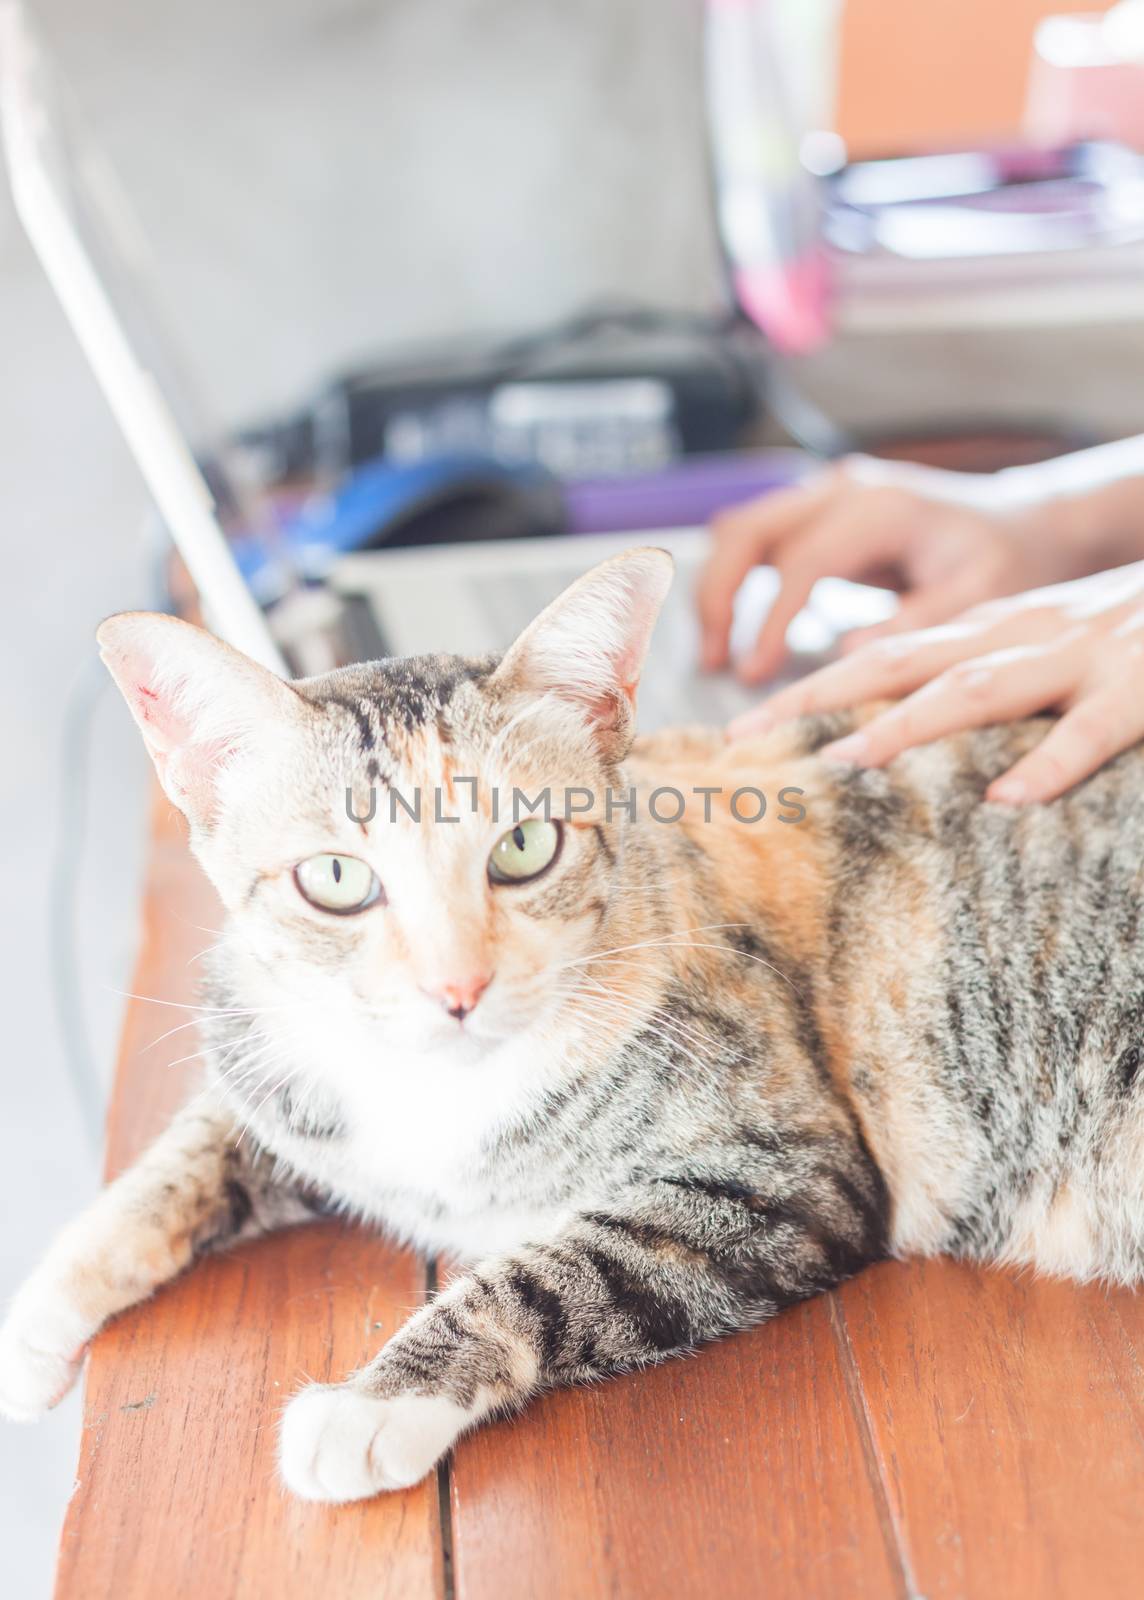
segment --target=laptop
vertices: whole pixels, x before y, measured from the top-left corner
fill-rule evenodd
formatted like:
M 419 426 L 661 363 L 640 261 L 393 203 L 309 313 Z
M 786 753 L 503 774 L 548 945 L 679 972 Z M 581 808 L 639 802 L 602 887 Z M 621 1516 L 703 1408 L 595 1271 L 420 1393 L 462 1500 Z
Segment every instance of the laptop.
M 22 4 L 0 4 L 0 124 L 16 210 L 155 501 L 159 515 L 198 591 L 205 618 L 216 633 L 275 671 L 309 673 L 346 661 L 441 650 L 477 655 L 504 648 L 544 605 L 591 565 L 630 545 L 658 544 L 674 554 L 678 574 L 654 637 L 641 691 L 640 725 L 647 730 L 670 723 L 723 723 L 759 698 L 728 675 L 704 676 L 697 669 L 699 639 L 690 597 L 709 537 L 704 528 L 626 531 L 387 549 L 345 556 L 334 563 L 321 590 L 300 585 L 265 611 L 239 573 L 230 542 L 236 535 L 273 527 L 274 511 L 256 484 L 244 481 L 223 430 L 211 427 L 187 382 L 172 339 L 149 308 L 142 241 L 130 233 L 128 210 L 90 140 L 77 134 L 78 121 Z M 839 580 L 823 580 L 791 632 L 795 673 L 819 662 L 841 630 L 880 620 L 893 607 L 891 596 Z M 774 574 L 761 568 L 744 585 L 737 603 L 732 642 L 746 644 L 761 623 L 774 592 Z M 210 482 L 199 463 L 210 462 Z

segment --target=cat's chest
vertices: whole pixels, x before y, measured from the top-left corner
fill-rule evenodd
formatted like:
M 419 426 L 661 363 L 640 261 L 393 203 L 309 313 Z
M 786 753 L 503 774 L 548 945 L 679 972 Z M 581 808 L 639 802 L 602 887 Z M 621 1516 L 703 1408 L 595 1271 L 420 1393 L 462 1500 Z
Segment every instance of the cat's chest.
M 333 1201 L 425 1249 L 471 1256 L 513 1247 L 524 1240 L 548 1237 L 590 1189 L 590 1177 L 567 1156 L 555 1158 L 541 1127 L 526 1114 L 536 1098 L 528 1067 L 535 1073 L 537 1061 L 522 1052 L 491 1063 L 410 1062 L 398 1072 L 340 1073 L 341 1082 L 313 1078 L 277 1095 L 258 1109 L 253 1128 L 260 1141 Z

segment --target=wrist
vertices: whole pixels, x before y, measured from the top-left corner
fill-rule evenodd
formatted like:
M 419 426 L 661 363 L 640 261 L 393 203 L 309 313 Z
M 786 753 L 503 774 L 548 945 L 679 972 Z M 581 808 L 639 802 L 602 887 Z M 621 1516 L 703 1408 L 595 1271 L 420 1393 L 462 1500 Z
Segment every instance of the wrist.
M 1038 581 L 1064 582 L 1144 557 L 1144 478 L 1133 479 L 1082 492 L 1061 491 L 1008 507 L 1007 516 L 1014 538 L 1024 547 L 1032 566 L 1049 574 Z
M 1010 535 L 1019 550 L 1026 573 L 1026 587 L 1035 588 L 1074 580 L 1097 570 L 1099 537 L 1089 508 L 1083 504 L 1084 496 L 1051 496 L 1007 511 L 1005 517 Z

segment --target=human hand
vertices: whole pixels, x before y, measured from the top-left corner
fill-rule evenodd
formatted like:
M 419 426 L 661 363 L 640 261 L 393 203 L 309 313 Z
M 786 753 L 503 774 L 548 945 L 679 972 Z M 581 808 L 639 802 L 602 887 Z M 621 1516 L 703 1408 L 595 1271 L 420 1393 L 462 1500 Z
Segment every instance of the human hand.
M 731 725 L 728 736 L 734 740 L 803 714 L 834 711 L 885 697 L 899 700 L 856 732 L 821 751 L 827 759 L 865 767 L 883 766 L 904 750 L 965 729 L 1004 722 L 1052 709 L 1064 713 L 1040 744 L 988 788 L 986 799 L 1016 804 L 1051 800 L 1144 737 L 1144 568 L 1144 563 L 973 607 L 954 623 L 873 642 L 781 691 Z
M 696 598 L 703 632 L 703 665 L 710 670 L 726 666 L 734 597 L 752 567 L 767 563 L 777 568 L 781 588 L 753 647 L 738 665 L 739 676 L 751 684 L 773 674 L 784 661 L 788 628 L 821 576 L 839 576 L 902 590 L 904 598 L 892 619 L 849 635 L 844 648 L 945 621 L 985 600 L 1076 577 L 1091 569 L 1055 505 L 1011 505 L 1000 490 L 1000 476 L 974 476 L 857 456 L 828 470 L 804 486 L 770 494 L 721 514 L 712 524 L 713 547 L 698 582 Z

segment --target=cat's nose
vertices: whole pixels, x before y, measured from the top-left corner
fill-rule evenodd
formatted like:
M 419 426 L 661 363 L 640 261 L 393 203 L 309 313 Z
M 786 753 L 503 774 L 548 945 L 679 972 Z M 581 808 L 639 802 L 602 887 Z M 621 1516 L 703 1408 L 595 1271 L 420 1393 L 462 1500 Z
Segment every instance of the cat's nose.
M 429 985 L 423 985 L 423 992 L 439 1002 L 450 1016 L 459 1021 L 463 1021 L 475 1007 L 491 981 L 491 974 L 477 974 L 458 979 L 451 979 Z

